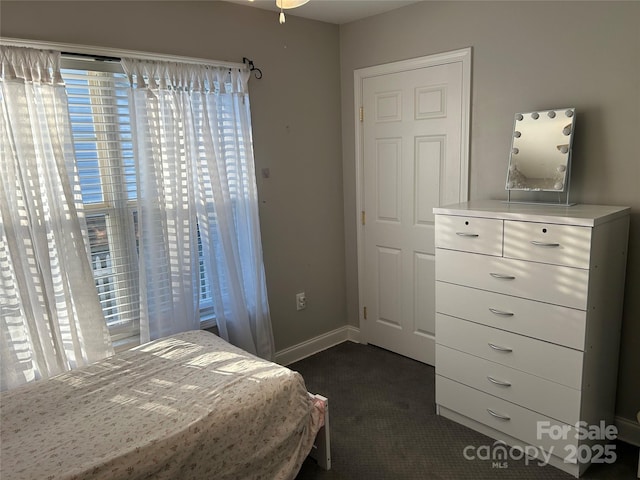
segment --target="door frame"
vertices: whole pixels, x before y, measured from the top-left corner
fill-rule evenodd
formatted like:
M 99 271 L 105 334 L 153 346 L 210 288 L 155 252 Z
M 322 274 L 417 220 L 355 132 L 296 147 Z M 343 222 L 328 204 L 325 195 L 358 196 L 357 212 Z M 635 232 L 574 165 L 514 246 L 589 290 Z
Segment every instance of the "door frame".
M 462 49 L 354 70 L 354 103 L 355 137 L 356 187 L 357 256 L 358 268 L 358 314 L 361 336 L 360 341 L 364 344 L 368 343 L 369 336 L 368 325 L 364 318 L 364 291 L 363 287 L 365 275 L 364 236 L 362 221 L 362 213 L 364 209 L 364 168 L 363 123 L 360 119 L 360 110 L 363 103 L 363 81 L 367 78 L 419 69 L 434 66 L 462 62 L 462 106 L 461 153 L 460 202 L 468 201 L 469 183 L 469 153 L 470 131 L 471 85 L 471 69 L 472 49 L 469 47 Z

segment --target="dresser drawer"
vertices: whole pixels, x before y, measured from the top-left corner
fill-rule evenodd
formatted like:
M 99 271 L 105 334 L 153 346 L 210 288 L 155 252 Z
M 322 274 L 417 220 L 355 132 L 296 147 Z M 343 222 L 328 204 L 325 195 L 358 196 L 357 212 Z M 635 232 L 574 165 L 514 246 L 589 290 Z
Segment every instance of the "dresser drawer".
M 436 247 L 469 252 L 500 256 L 502 255 L 503 230 L 503 220 L 458 216 L 436 215 L 435 243 Z
M 527 443 L 543 449 L 561 458 L 567 458 L 575 449 L 567 448 L 567 445 L 578 446 L 577 431 L 574 427 L 512 403 L 485 393 L 436 374 L 436 403 L 465 416 Z M 551 425 L 567 429 L 567 438 L 553 439 L 548 434 L 538 434 L 538 422 L 547 422 Z
M 497 329 L 437 313 L 436 318 L 436 343 L 550 380 L 575 389 L 581 389 L 583 358 L 583 353 L 579 351 Z
M 441 345 L 436 345 L 436 374 L 440 375 L 517 404 L 574 426 L 579 420 L 581 391 L 493 362 Z
M 584 311 L 486 291 L 443 282 L 436 282 L 436 311 L 448 315 L 554 343 L 579 350 L 584 350 L 586 322 L 586 312 Z
M 588 269 L 590 260 L 591 240 L 592 229 L 588 227 L 548 224 L 517 221 L 504 221 L 504 256 L 510 258 Z
M 482 289 L 582 310 L 587 310 L 588 277 L 590 271 L 569 267 L 544 264 L 441 249 L 436 249 L 436 280 Z

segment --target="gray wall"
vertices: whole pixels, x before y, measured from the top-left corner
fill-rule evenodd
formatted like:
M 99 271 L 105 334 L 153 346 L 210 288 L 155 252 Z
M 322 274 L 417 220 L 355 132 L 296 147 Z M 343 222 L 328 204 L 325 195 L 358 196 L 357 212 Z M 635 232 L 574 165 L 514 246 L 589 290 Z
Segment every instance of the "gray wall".
M 358 325 L 356 241 L 354 115 L 353 70 L 360 68 L 472 46 L 472 119 L 470 149 L 470 199 L 506 198 L 504 187 L 513 116 L 517 112 L 548 108 L 575 107 L 577 112 L 572 175 L 572 199 L 579 202 L 632 206 L 632 215 L 620 362 L 617 414 L 633 421 L 640 406 L 640 204 L 640 160 L 637 147 L 640 121 L 640 2 L 433 2 L 429 1 L 342 26 L 340 30 L 342 93 L 344 205 L 347 270 L 347 299 L 349 324 Z
M 262 71 L 263 79 L 249 81 L 265 267 L 276 349 L 281 350 L 342 326 L 346 321 L 340 108 L 339 29 L 334 25 L 289 17 L 284 27 L 277 23 L 277 13 L 223 2 L 197 1 L 88 2 L 26 1 L 14 2 L 1 0 L 1 36 L 145 51 L 237 62 L 249 56 Z M 295 310 L 295 293 L 302 290 L 308 295 L 308 308 L 300 312 Z M 270 179 L 262 179 L 261 168 L 270 168 Z

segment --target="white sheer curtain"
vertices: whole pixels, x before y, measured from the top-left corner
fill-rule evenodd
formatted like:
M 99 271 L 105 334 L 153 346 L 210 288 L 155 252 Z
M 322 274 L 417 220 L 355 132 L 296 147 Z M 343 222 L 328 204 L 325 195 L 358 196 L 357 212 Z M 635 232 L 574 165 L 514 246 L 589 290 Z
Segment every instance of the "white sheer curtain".
M 96 361 L 113 353 L 112 347 L 94 284 L 87 246 L 83 240 L 86 227 L 72 144 L 66 97 L 59 70 L 59 53 L 1 46 L 0 50 L 1 70 L 0 83 L 0 329 L 1 389 L 5 390 L 30 381 L 51 376 L 76 367 Z
M 198 232 L 201 240 L 204 268 L 214 305 L 216 320 L 221 336 L 237 346 L 265 358 L 272 359 L 274 348 L 262 255 L 247 86 L 248 72 L 223 68 L 123 59 L 122 64 L 132 83 L 133 123 L 137 138 L 135 152 L 138 164 L 141 292 L 141 342 L 197 326 L 199 301 L 199 269 L 197 253 Z

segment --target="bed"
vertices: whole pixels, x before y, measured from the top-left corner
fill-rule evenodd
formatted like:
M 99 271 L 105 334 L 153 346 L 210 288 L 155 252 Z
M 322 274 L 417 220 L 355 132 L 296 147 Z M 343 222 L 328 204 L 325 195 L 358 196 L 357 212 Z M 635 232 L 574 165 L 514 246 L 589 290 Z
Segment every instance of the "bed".
M 330 468 L 328 406 L 324 397 L 309 394 L 299 373 L 255 357 L 206 331 L 190 331 L 154 341 L 83 368 L 6 392 L 0 398 L 0 477 L 4 480 L 115 479 L 293 479 L 308 454 L 313 454 L 324 468 Z

